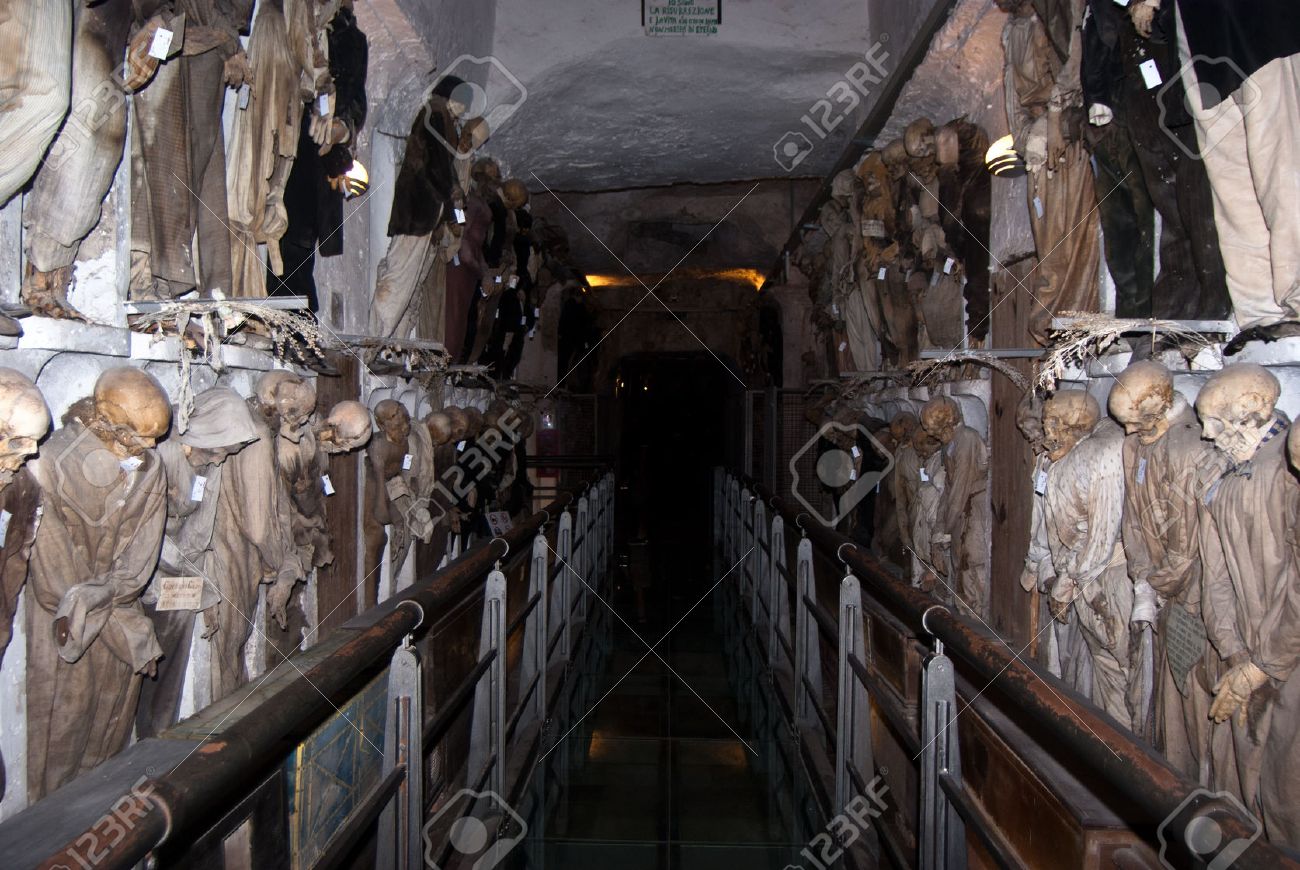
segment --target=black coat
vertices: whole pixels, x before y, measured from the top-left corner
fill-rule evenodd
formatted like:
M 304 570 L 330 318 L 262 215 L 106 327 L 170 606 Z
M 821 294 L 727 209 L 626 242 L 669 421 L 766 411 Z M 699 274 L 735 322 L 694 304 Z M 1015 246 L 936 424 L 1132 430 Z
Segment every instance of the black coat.
M 421 110 L 408 137 L 402 164 L 396 181 L 388 235 L 424 235 L 432 232 L 450 214 L 452 193 L 456 185 L 452 147 L 459 141 L 456 126 L 444 98 L 433 95 Z

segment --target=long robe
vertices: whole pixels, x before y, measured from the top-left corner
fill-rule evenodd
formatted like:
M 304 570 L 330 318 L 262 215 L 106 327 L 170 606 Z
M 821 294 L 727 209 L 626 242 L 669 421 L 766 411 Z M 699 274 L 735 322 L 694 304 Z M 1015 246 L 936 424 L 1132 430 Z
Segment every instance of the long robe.
M 1097 219 L 1093 213 L 1096 202 L 1089 154 L 1081 141 L 1073 141 L 1066 147 L 1063 162 L 1053 167 L 1030 167 L 1027 188 L 1028 205 L 1039 264 L 1024 286 L 1031 295 L 1030 331 L 1036 340 L 1045 345 L 1051 318 L 1063 311 L 1096 311 L 1099 303 L 1097 278 L 1100 255 Z M 1021 149 L 1030 138 L 1045 135 L 1050 101 L 1063 92 L 1072 103 L 1081 89 L 1078 82 L 1078 66 L 1082 52 L 1080 47 L 1066 63 L 1062 64 L 1038 15 L 1009 16 L 1002 36 L 1007 69 L 1004 78 L 1008 122 L 1012 135 Z M 1080 0 L 1072 0 L 1072 5 L 1081 6 Z
M 1048 470 L 1044 523 L 1057 581 L 1053 592 L 1072 604 L 1093 659 L 1092 700 L 1125 727 L 1132 728 L 1132 715 L 1127 698 L 1130 676 L 1129 618 L 1133 605 L 1133 587 L 1129 580 L 1121 536 L 1124 487 L 1122 468 L 1123 433 L 1111 420 L 1104 419 Z M 1066 577 L 1073 582 L 1073 589 L 1064 588 Z
M 1207 754 L 1210 724 L 1208 717 L 1211 685 L 1203 658 L 1180 687 L 1170 667 L 1164 643 L 1172 608 L 1181 607 L 1195 620 L 1201 619 L 1201 588 L 1202 566 L 1199 551 L 1199 504 L 1206 474 L 1216 476 L 1224 470 L 1224 455 L 1201 437 L 1201 427 L 1185 399 L 1178 394 L 1167 415 L 1171 425 L 1165 435 L 1151 445 L 1142 445 L 1136 436 L 1126 437 L 1123 455 L 1126 486 L 1122 534 L 1131 578 L 1135 584 L 1147 582 L 1163 599 L 1154 653 L 1156 674 L 1154 689 L 1155 746 L 1169 762 L 1193 780 L 1200 781 Z
M 919 484 L 916 497 L 916 511 L 913 521 L 912 539 L 917 546 L 917 556 L 912 559 L 912 586 L 919 586 L 925 569 L 922 559 L 928 562 L 931 558 L 931 545 L 934 535 L 941 531 L 940 512 L 946 486 L 946 475 L 942 450 L 938 450 L 921 461 L 918 471 Z M 935 565 L 941 571 L 947 568 L 943 565 Z M 920 473 L 922 469 L 925 473 L 923 479 Z
M 986 618 L 989 595 L 989 542 L 988 459 L 986 446 L 976 430 L 961 424 L 950 442 L 941 451 L 947 484 L 940 505 L 939 528 L 950 537 L 950 558 L 952 570 L 948 579 L 963 606 Z
M 13 621 L 16 615 L 18 599 L 27 578 L 30 555 L 40 515 L 41 491 L 35 479 L 27 468 L 20 468 L 0 492 L 0 510 L 7 514 L 3 539 L 0 545 L 0 661 L 12 637 Z M 0 795 L 4 794 L 5 786 L 3 759 L 0 759 Z
M 161 463 L 154 451 L 145 451 L 135 471 L 122 471 L 116 458 L 76 419 L 47 439 L 32 469 L 44 493 L 43 513 L 32 551 L 29 583 L 34 600 L 28 611 L 28 783 L 30 799 L 38 799 L 123 749 L 130 735 L 142 671 L 162 653 L 139 599 L 157 565 L 166 517 L 166 481 Z M 65 643 L 57 645 L 53 625 L 59 617 L 68 617 L 69 634 Z
M 1300 516 L 1300 484 L 1287 466 L 1285 425 L 1260 447 L 1252 459 L 1227 472 L 1206 492 L 1200 530 L 1206 627 L 1223 671 L 1247 657 L 1270 678 L 1266 684 L 1252 693 L 1246 727 L 1239 727 L 1235 720 L 1212 726 L 1213 788 L 1231 791 L 1263 819 L 1269 840 L 1292 849 L 1300 847 L 1300 681 L 1292 676 L 1300 659 L 1300 575 L 1294 543 L 1295 526 Z

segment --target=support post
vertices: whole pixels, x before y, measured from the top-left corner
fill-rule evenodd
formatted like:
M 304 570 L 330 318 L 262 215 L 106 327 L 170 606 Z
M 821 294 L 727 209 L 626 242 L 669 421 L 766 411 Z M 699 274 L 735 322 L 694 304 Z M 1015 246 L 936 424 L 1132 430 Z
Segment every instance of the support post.
M 920 775 L 921 787 L 920 870 L 965 870 L 967 851 L 964 824 L 944 792 L 939 779 L 945 774 L 960 783 L 960 760 L 958 740 L 955 678 L 951 660 L 944 655 L 942 641 L 936 640 L 934 655 L 926 662 L 922 683 L 922 749 Z

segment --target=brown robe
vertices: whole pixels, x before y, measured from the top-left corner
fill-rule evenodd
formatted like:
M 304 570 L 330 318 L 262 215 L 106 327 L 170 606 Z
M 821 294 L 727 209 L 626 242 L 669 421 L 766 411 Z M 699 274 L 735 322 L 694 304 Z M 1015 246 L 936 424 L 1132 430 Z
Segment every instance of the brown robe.
M 1024 286 L 1031 294 L 1030 334 L 1045 345 L 1051 318 L 1063 311 L 1096 311 L 1098 307 L 1098 269 L 1100 257 L 1096 200 L 1089 154 L 1082 142 L 1075 140 L 1066 147 L 1063 163 L 1050 167 L 1030 167 L 1027 188 L 1028 205 L 1039 264 Z M 1032 136 L 1041 135 L 1049 123 L 1049 102 L 1063 89 L 1070 104 L 1062 109 L 1077 111 L 1078 50 L 1063 66 L 1038 16 L 1009 16 L 1003 34 L 1006 69 L 1004 77 L 1007 118 L 1013 138 L 1021 150 Z
M 989 550 L 989 506 L 987 490 L 988 466 L 987 448 L 977 432 L 968 426 L 960 425 L 950 443 L 941 448 L 946 479 L 937 528 L 951 536 L 950 549 L 951 572 L 948 581 L 964 605 L 983 617 L 987 617 Z
M 75 420 L 48 438 L 32 470 L 44 493 L 43 514 L 32 551 L 30 581 L 34 602 L 28 609 L 28 788 L 33 802 L 120 751 L 129 739 L 143 671 L 162 654 L 139 599 L 157 564 L 166 516 L 166 481 L 161 462 L 153 451 L 144 452 L 138 469 L 125 473 L 95 435 Z M 63 645 L 55 643 L 54 620 L 67 616 L 70 634 Z
M 380 429 L 371 441 L 366 451 L 365 470 L 365 498 L 366 508 L 363 520 L 365 555 L 363 585 L 363 609 L 368 609 L 378 603 L 379 584 L 384 548 L 389 541 L 385 526 L 392 524 L 394 528 L 395 550 L 403 548 L 399 540 L 405 535 L 405 526 L 400 526 L 401 516 L 390 498 L 388 487 L 390 481 L 401 479 L 403 458 L 409 449 L 407 443 L 395 444 L 388 440 Z
M 1201 619 L 1201 563 L 1199 551 L 1199 504 L 1207 476 L 1217 476 L 1224 469 L 1225 456 L 1201 436 L 1201 427 L 1185 399 L 1178 394 L 1167 415 L 1171 423 L 1165 435 L 1153 444 L 1143 446 L 1134 435 L 1126 438 L 1124 448 L 1125 503 L 1122 524 L 1129 574 L 1135 584 L 1145 581 L 1155 589 L 1163 601 L 1156 633 L 1154 696 L 1154 744 L 1169 762 L 1188 777 L 1199 782 L 1208 747 L 1210 686 L 1204 659 L 1193 669 L 1184 686 L 1179 686 L 1169 665 L 1163 641 L 1172 607 L 1183 607 L 1193 619 Z
M 1300 845 L 1300 680 L 1292 677 L 1300 657 L 1300 571 L 1294 546 L 1295 527 L 1300 515 L 1300 484 L 1288 468 L 1285 451 L 1287 431 L 1285 427 L 1261 446 L 1252 459 L 1230 471 L 1212 485 L 1204 497 L 1200 531 L 1206 627 L 1223 671 L 1247 658 L 1271 678 L 1251 695 L 1245 728 L 1233 720 L 1212 726 L 1213 788 L 1230 791 L 1262 819 L 1270 841 L 1296 850 Z
M 0 510 L 8 514 L 4 540 L 0 547 L 0 661 L 10 641 L 19 595 L 28 575 L 28 565 L 39 519 L 41 492 L 32 474 L 24 467 L 15 473 L 10 481 L 0 492 Z M 0 795 L 4 794 L 5 784 L 3 759 L 0 759 Z

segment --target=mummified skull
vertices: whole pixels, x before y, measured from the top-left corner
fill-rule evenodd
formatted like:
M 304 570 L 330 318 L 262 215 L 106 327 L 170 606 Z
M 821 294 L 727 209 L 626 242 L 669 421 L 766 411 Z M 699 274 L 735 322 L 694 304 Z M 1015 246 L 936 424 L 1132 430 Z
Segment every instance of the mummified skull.
M 510 209 L 519 209 L 529 202 L 529 192 L 526 185 L 521 179 L 512 178 L 505 181 L 502 187 L 501 195 L 503 203 Z
M 895 444 L 900 445 L 908 443 L 919 424 L 916 414 L 905 411 L 894 416 L 889 425 L 890 434 Z
M 336 404 L 331 410 L 324 423 L 316 431 L 317 444 L 328 453 L 333 454 L 350 452 L 364 445 L 371 438 L 372 428 L 370 411 L 363 403 L 351 400 L 344 400 Z
M 954 400 L 946 396 L 938 396 L 929 400 L 922 409 L 920 418 L 922 427 L 943 445 L 947 445 L 954 437 L 958 428 L 964 423 L 960 408 Z
M 153 376 L 142 370 L 130 367 L 118 367 L 103 372 L 96 382 L 92 396 L 93 410 L 87 425 L 114 455 L 123 458 L 141 455 L 168 431 L 171 420 L 171 406 L 162 387 Z
M 45 401 L 35 384 L 23 374 L 11 368 L 0 367 L 0 485 L 10 475 L 21 467 L 29 457 L 37 452 L 38 442 L 49 432 L 51 417 Z
M 927 432 L 924 428 L 918 427 L 912 436 L 911 442 L 919 457 L 923 460 L 930 458 L 942 445 L 939 441 Z
M 1035 391 L 1029 390 L 1017 406 L 1015 423 L 1018 429 L 1029 443 L 1032 451 L 1036 454 L 1044 452 L 1044 434 L 1042 417 L 1043 407 L 1042 403 Z
M 1043 413 L 1044 448 L 1049 458 L 1054 462 L 1064 458 L 1077 443 L 1089 434 L 1100 418 L 1100 407 L 1096 400 L 1084 390 L 1063 390 L 1050 397 L 1044 404 Z
M 956 166 L 960 159 L 960 134 L 954 122 L 939 128 L 934 135 L 937 160 L 942 166 Z
M 1141 444 L 1153 444 L 1162 437 L 1169 428 L 1168 412 L 1174 402 L 1174 391 L 1172 375 L 1166 367 L 1154 361 L 1146 360 L 1131 364 L 1117 378 L 1108 398 L 1109 411 L 1129 435 L 1136 435 Z
M 927 118 L 920 118 L 908 124 L 904 134 L 904 145 L 907 155 L 913 158 L 929 158 L 935 155 L 935 132 L 933 123 Z
M 306 424 L 316 405 L 316 393 L 314 385 L 289 371 L 276 370 L 266 373 L 259 378 L 255 391 L 262 413 L 269 420 L 279 419 L 279 433 L 295 443 L 299 440 Z
M 379 429 L 390 443 L 401 445 L 405 445 L 410 434 L 410 415 L 404 405 L 394 400 L 383 400 L 375 406 L 374 416 Z
M 450 442 L 453 432 L 453 424 L 449 415 L 443 412 L 431 412 L 425 419 L 425 424 L 429 430 L 434 446 L 440 446 Z
M 473 407 L 467 407 L 462 409 L 466 420 L 466 438 L 475 438 L 484 430 L 484 418 L 482 412 Z
M 502 416 L 510 410 L 510 405 L 503 400 L 497 399 L 490 403 L 487 408 L 483 413 L 484 425 L 489 428 L 494 428 L 498 427 Z
M 845 169 L 835 175 L 832 181 L 831 190 L 831 195 L 838 199 L 847 200 L 851 199 L 858 185 L 858 180 L 852 169 Z
M 908 172 L 908 152 L 902 139 L 895 139 L 886 145 L 880 154 L 891 178 L 895 180 L 902 179 Z
M 458 406 L 447 406 L 443 411 L 451 422 L 451 436 L 449 440 L 458 442 L 466 439 L 468 432 L 468 426 L 469 422 L 464 410 Z
M 1248 461 L 1258 449 L 1273 420 L 1275 406 L 1280 393 L 1280 384 L 1273 374 L 1261 366 L 1249 363 L 1238 363 L 1229 366 L 1212 376 L 1201 390 L 1196 400 L 1196 410 L 1201 419 L 1204 437 L 1214 442 L 1218 448 L 1238 462 Z

